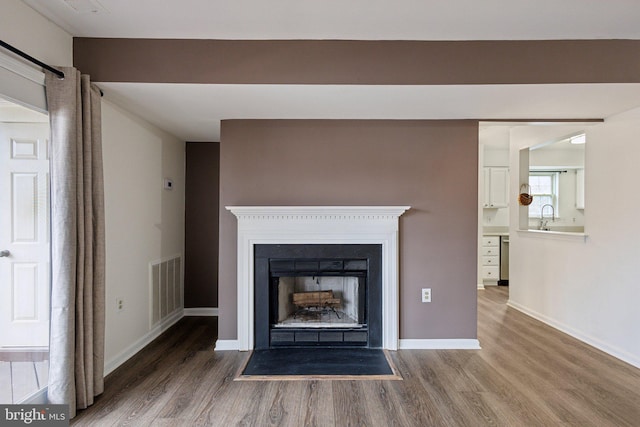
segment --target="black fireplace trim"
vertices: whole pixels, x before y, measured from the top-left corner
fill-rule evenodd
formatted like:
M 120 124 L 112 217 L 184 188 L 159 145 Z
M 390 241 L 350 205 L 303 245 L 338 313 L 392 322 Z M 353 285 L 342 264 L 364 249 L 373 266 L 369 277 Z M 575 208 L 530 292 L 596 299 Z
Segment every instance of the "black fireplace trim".
M 345 337 L 353 335 L 360 338 L 338 342 L 324 341 L 300 343 L 302 345 L 329 346 L 343 345 L 364 346 L 370 348 L 382 348 L 382 244 L 255 244 L 254 249 L 254 335 L 255 349 L 275 348 L 281 345 L 296 345 L 290 342 L 271 341 L 270 298 L 269 292 L 271 277 L 286 273 L 287 268 L 292 267 L 296 271 L 323 272 L 328 275 L 335 273 L 350 271 L 362 271 L 366 260 L 367 286 L 367 338 L 363 341 L 360 328 L 341 330 Z M 295 260 L 301 260 L 299 270 L 295 265 Z M 347 260 L 340 265 L 337 260 Z M 282 334 L 285 330 L 279 329 L 278 333 Z

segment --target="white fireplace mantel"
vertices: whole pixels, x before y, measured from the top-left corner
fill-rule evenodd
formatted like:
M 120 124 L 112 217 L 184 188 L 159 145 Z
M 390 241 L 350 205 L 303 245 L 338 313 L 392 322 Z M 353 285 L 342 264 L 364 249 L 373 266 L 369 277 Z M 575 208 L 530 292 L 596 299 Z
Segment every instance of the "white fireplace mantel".
M 230 211 L 237 217 L 238 222 L 237 291 L 238 313 L 237 349 L 243 351 L 252 350 L 254 346 L 254 245 L 259 244 L 380 244 L 382 249 L 382 347 L 389 350 L 398 350 L 399 322 L 398 246 L 399 218 L 411 206 L 227 206 L 226 209 Z

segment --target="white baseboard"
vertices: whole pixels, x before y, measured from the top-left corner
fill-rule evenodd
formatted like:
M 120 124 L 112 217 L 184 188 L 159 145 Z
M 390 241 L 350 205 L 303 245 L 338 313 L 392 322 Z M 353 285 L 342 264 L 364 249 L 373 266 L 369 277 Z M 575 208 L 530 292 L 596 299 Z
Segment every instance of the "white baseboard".
M 484 290 L 485 288 L 484 284 L 483 283 L 479 283 L 477 286 L 478 290 Z
M 400 339 L 399 345 L 399 349 L 463 349 L 476 350 L 481 349 L 478 339 Z
M 233 350 L 238 351 L 240 348 L 238 340 L 217 340 L 215 346 L 215 351 L 220 351 Z
M 185 315 L 181 308 L 172 314 L 158 325 L 153 328 L 146 334 L 110 360 L 105 362 L 104 371 L 105 376 L 112 372 L 121 365 L 136 354 L 178 321 Z
M 215 307 L 197 307 L 193 308 L 184 308 L 184 316 L 210 316 L 215 317 L 219 316 L 219 308 Z
M 577 339 L 598 349 L 610 355 L 634 366 L 640 369 L 640 357 L 629 353 L 625 351 L 610 345 L 600 340 L 573 328 L 563 323 L 528 308 L 518 303 L 509 300 L 507 303 L 508 306 L 517 310 Z

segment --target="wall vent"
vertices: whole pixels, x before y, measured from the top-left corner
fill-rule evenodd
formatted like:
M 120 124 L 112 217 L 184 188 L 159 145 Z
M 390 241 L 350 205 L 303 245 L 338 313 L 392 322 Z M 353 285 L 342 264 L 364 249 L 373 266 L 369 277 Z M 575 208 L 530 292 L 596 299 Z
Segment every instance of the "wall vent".
M 63 0 L 63 2 L 78 14 L 83 14 L 92 13 L 96 14 L 100 12 L 105 12 L 106 10 L 99 0 Z
M 182 259 L 180 255 L 176 255 L 171 257 L 161 259 L 150 263 L 150 326 L 152 327 L 156 326 L 175 312 L 183 307 L 182 277 Z

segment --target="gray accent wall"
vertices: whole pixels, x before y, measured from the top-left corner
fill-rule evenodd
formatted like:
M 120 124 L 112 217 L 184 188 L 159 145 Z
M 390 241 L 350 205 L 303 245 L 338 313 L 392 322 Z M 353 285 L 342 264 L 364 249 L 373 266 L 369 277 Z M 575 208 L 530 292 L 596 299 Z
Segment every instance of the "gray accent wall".
M 237 339 L 236 217 L 223 207 L 230 205 L 409 205 L 413 207 L 400 218 L 400 338 L 405 339 L 475 339 L 477 322 L 476 281 L 477 247 L 478 125 L 475 121 L 315 120 L 223 120 L 220 148 L 220 206 L 219 339 Z M 434 301 L 426 305 L 420 301 L 421 287 L 431 287 Z
M 185 229 L 185 263 L 184 298 L 185 308 L 218 307 L 218 238 L 219 222 L 218 218 L 219 206 L 219 143 L 209 143 L 187 142 L 186 147 Z

